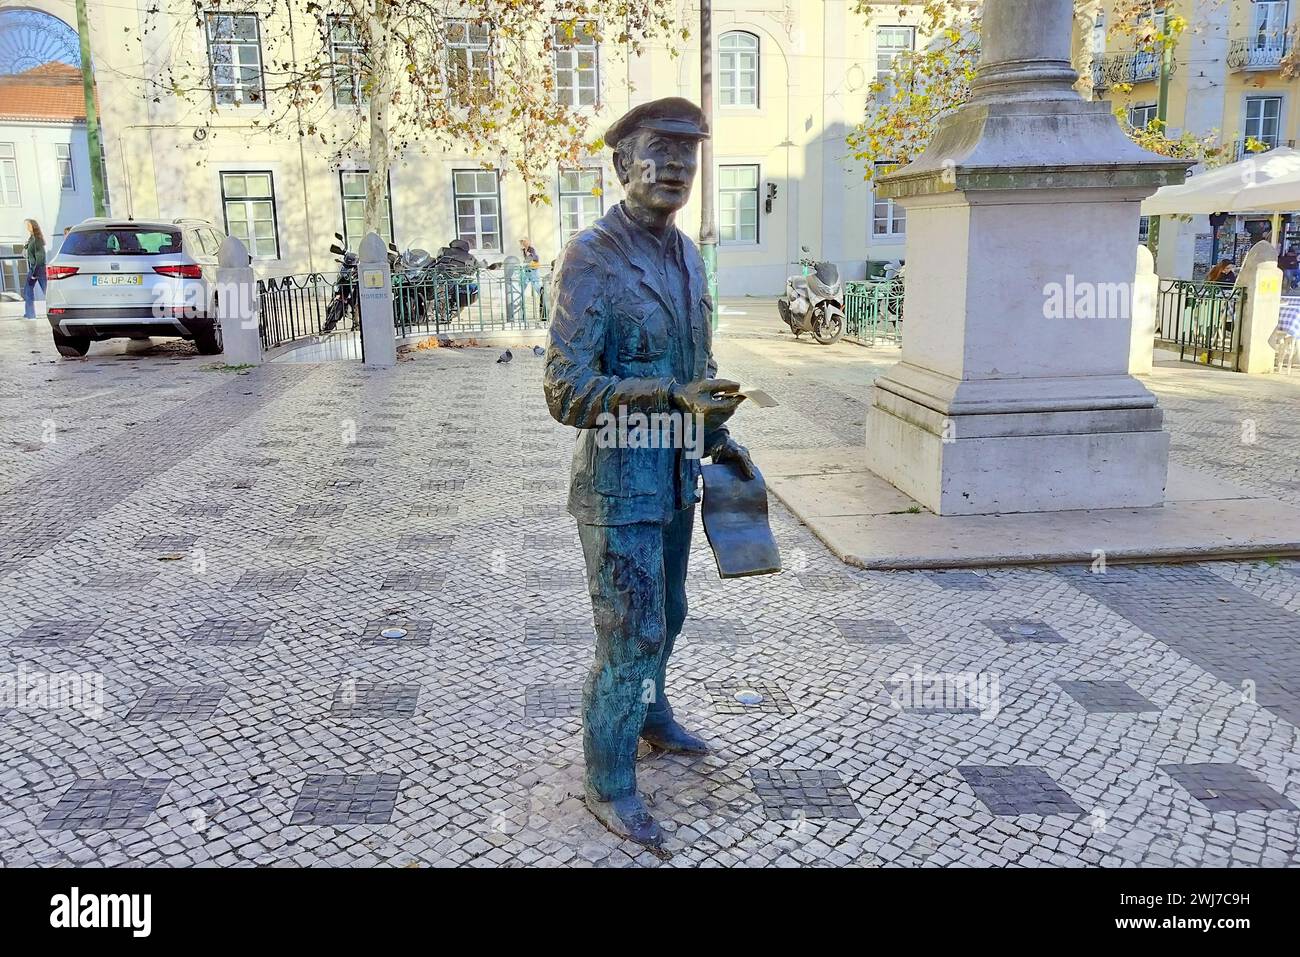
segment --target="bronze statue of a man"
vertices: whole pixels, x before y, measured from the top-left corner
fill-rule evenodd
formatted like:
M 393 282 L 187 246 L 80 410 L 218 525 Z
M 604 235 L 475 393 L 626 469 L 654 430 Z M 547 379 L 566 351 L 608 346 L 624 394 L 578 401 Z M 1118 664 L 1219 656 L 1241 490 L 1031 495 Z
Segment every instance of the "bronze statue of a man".
M 626 199 L 569 242 L 558 265 L 544 383 L 549 410 L 557 421 L 582 430 L 574 455 L 568 508 L 577 521 L 586 563 L 596 634 L 595 659 L 583 689 L 586 802 L 610 830 L 652 847 L 662 843 L 663 835 L 636 789 L 635 760 L 639 737 L 662 751 L 707 754 L 707 745 L 676 722 L 664 690 L 666 665 L 687 613 L 685 583 L 702 454 L 754 476 L 748 452 L 732 440 L 724 423 L 741 402 L 737 384 L 717 378 L 711 346 L 711 305 L 699 250 L 674 224 L 676 214 L 687 202 L 697 167 L 697 144 L 710 135 L 702 111 L 686 99 L 666 98 L 638 106 L 619 119 L 605 134 Z M 634 422 L 683 420 L 678 434 L 697 442 L 647 442 L 641 425 L 610 442 L 608 426 L 617 417 Z

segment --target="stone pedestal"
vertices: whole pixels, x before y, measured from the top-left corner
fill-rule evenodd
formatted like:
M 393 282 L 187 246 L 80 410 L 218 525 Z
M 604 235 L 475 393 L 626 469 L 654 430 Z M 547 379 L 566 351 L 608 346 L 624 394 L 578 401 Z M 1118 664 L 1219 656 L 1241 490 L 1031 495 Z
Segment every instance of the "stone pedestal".
M 377 233 L 371 231 L 366 234 L 359 247 L 357 268 L 359 289 L 362 349 L 366 366 L 390 367 L 396 364 L 396 344 L 391 276 L 387 247 Z
M 216 289 L 217 318 L 221 331 L 225 362 L 229 365 L 254 365 L 262 363 L 262 355 L 255 276 L 246 247 L 237 237 L 227 236 L 223 241 L 219 250 Z
M 1132 313 L 1129 373 L 1135 375 L 1150 375 L 1153 369 L 1155 336 L 1159 301 L 1159 278 L 1156 273 L 1152 254 L 1147 247 L 1139 245 L 1137 249 L 1137 265 L 1132 298 Z
M 930 147 L 914 163 L 882 179 L 877 194 L 894 198 L 908 209 L 907 280 L 902 361 L 877 381 L 867 421 L 867 464 L 871 469 L 940 515 L 1153 506 L 1163 502 L 1169 442 L 1154 395 L 1129 374 L 1134 286 L 1134 247 L 1141 200 L 1163 185 L 1181 181 L 1184 165 L 1143 151 L 1124 136 L 1106 103 L 1084 102 L 1072 88 L 1077 75 L 1069 63 L 1071 0 L 987 0 L 982 59 L 971 102 L 943 121 Z
M 1260 242 L 1251 249 L 1243 262 L 1238 276 L 1237 285 L 1246 289 L 1246 295 L 1241 333 L 1241 351 L 1238 363 L 1238 371 L 1250 374 L 1273 373 L 1276 362 L 1276 352 L 1270 340 L 1278 325 L 1281 307 L 1282 271 L 1277 265 L 1278 251 L 1272 243 Z

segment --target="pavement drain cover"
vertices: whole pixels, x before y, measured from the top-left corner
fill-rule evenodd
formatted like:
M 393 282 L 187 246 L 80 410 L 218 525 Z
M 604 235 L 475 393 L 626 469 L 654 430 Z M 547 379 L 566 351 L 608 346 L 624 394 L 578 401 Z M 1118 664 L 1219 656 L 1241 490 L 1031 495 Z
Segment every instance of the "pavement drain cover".
M 389 627 L 381 631 L 381 637 L 388 639 L 402 639 L 407 637 L 408 633 L 407 629 L 399 627 Z
M 762 695 L 754 690 L 746 689 L 735 692 L 734 696 L 735 700 L 743 705 L 750 706 L 756 705 L 761 703 L 763 699 Z

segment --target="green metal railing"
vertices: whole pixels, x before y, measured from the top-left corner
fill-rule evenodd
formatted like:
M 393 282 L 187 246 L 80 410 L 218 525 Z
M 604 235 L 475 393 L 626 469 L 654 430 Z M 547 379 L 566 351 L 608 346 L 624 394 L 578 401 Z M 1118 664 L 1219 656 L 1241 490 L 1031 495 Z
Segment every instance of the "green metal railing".
M 1226 284 L 1173 279 L 1161 280 L 1156 321 L 1156 343 L 1171 348 L 1178 348 L 1180 359 L 1239 370 L 1241 347 L 1241 321 L 1244 314 L 1245 290 Z
M 901 345 L 904 295 L 904 285 L 902 279 L 854 281 L 846 283 L 845 300 L 846 323 L 845 338 L 866 345 L 875 345 L 878 340 Z
M 539 328 L 549 319 L 548 277 L 543 277 L 525 267 L 487 269 L 465 268 L 430 269 L 413 278 L 398 274 L 393 276 L 393 289 L 395 333 L 399 337 L 447 332 L 479 332 Z

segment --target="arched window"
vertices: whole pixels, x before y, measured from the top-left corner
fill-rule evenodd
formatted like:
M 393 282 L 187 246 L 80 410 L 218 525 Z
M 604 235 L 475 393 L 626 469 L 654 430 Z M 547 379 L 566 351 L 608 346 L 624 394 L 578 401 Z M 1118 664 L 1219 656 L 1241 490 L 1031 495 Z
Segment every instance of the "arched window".
M 724 106 L 736 106 L 757 107 L 759 103 L 759 38 L 747 32 L 734 31 L 721 35 L 718 44 L 718 63 L 720 104 Z

